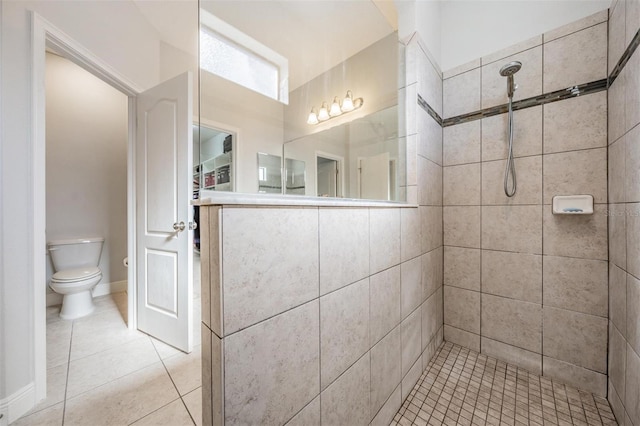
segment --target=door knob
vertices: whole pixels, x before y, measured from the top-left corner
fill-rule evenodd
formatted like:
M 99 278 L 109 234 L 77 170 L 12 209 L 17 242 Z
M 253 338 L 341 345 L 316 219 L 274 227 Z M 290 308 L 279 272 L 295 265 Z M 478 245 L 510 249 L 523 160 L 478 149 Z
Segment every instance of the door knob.
M 173 226 L 174 231 L 179 232 L 183 231 L 185 228 L 185 224 L 182 220 L 181 222 L 177 223 L 179 222 L 174 223 Z
M 198 226 L 199 225 L 195 222 L 189 222 L 189 230 L 196 230 Z

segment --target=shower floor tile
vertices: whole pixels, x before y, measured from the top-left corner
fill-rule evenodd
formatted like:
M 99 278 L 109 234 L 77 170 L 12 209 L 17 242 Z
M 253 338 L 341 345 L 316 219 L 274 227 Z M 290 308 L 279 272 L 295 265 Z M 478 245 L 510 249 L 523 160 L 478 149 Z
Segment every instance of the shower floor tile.
M 550 425 L 565 426 L 618 425 L 606 399 L 551 380 L 466 348 L 445 342 L 435 355 L 394 418 L 391 425 L 448 425 L 481 426 Z

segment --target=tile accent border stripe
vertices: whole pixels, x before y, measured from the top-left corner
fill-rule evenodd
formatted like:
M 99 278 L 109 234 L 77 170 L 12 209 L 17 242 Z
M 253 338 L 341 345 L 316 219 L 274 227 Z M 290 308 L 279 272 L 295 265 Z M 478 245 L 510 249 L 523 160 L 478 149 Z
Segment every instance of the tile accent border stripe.
M 638 30 L 611 73 L 608 78 L 603 79 L 563 89 L 514 102 L 513 107 L 514 111 L 580 96 L 598 92 L 603 90 L 607 90 L 613 83 L 624 68 L 626 64 L 640 45 L 640 30 Z M 457 116 L 445 119 L 442 119 L 434 109 L 418 94 L 417 97 L 417 102 L 440 126 L 445 127 L 468 122 L 505 113 L 508 111 L 508 104 L 504 104 Z
M 541 95 L 513 102 L 513 110 L 515 111 L 554 102 L 572 98 L 582 95 L 596 93 L 607 89 L 607 78 L 551 92 Z M 508 111 L 508 104 L 504 104 L 449 118 L 443 120 L 424 100 L 419 94 L 417 103 L 443 127 L 464 123 L 505 113 Z
M 443 120 L 435 110 L 422 98 L 420 94 L 418 94 L 417 97 L 417 101 L 420 106 L 441 126 L 443 126 Z
M 545 94 L 513 102 L 513 110 L 515 111 L 567 99 L 598 92 L 607 89 L 607 79 L 602 79 L 596 81 L 559 90 Z M 443 127 L 449 126 L 475 120 L 502 114 L 508 112 L 508 103 L 497 106 L 443 120 Z
M 616 65 L 612 71 L 608 79 L 608 86 L 610 87 L 618 76 L 622 71 L 624 67 L 635 51 L 640 44 L 640 30 L 638 30 L 631 42 L 624 52 Z

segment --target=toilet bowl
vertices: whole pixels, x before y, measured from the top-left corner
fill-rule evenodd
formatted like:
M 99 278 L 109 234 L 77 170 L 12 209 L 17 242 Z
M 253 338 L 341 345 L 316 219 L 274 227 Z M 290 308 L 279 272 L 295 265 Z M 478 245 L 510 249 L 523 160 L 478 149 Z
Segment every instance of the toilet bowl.
M 86 316 L 94 311 L 92 291 L 102 278 L 102 273 L 98 266 L 104 240 L 103 238 L 85 238 L 81 239 L 49 241 L 48 246 L 55 272 L 49 283 L 50 288 L 55 292 L 63 296 L 63 300 L 60 317 L 69 320 Z

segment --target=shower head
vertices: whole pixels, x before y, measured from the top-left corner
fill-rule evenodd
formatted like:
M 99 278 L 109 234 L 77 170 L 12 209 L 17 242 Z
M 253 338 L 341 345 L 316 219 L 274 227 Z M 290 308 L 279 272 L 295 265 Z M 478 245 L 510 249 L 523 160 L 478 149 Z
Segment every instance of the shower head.
M 507 77 L 507 87 L 508 97 L 512 100 L 515 90 L 517 89 L 517 85 L 514 84 L 513 74 L 514 74 L 520 70 L 522 66 L 522 63 L 518 61 L 514 61 L 509 63 L 508 63 L 501 68 L 499 72 L 501 76 Z
M 499 72 L 501 76 L 503 76 L 507 77 L 511 76 L 520 70 L 522 66 L 522 63 L 518 61 L 514 61 L 505 65 L 501 68 Z

